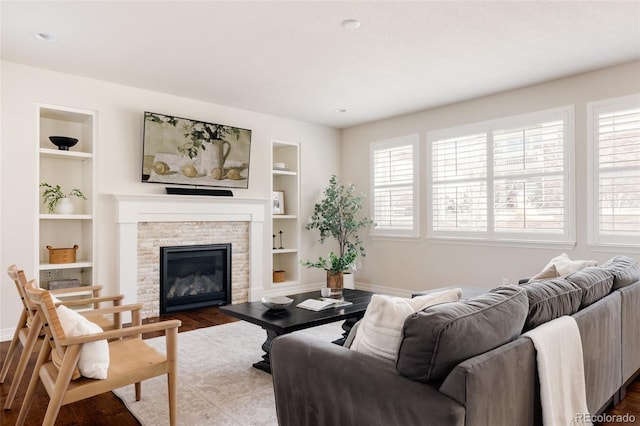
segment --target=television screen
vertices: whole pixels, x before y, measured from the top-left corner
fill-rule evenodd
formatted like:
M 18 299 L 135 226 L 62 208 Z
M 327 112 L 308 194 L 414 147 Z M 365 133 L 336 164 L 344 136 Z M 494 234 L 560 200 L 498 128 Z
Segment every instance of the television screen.
M 251 130 L 238 128 L 226 125 L 205 122 L 151 112 L 144 112 L 143 154 L 142 181 L 153 183 L 238 188 L 248 188 L 251 136 Z

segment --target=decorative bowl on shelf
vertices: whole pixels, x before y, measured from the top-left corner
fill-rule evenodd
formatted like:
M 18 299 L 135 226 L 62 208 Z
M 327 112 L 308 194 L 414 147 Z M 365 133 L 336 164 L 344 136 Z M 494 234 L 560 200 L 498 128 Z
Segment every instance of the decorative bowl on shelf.
M 275 297 L 262 297 L 261 300 L 262 304 L 268 308 L 274 310 L 283 309 L 289 306 L 294 300 L 285 296 L 277 296 Z
M 59 150 L 69 150 L 69 148 L 75 145 L 78 141 L 78 139 L 64 136 L 50 136 L 49 138 L 53 144 L 57 146 Z

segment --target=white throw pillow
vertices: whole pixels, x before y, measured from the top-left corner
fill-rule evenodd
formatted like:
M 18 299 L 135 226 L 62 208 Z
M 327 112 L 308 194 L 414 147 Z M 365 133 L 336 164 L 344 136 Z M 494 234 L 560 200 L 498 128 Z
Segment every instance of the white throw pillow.
M 99 379 L 106 379 L 110 363 L 108 342 L 104 340 L 86 343 L 82 346 L 79 358 L 78 367 L 81 375 L 88 378 Z M 67 337 L 74 337 L 103 332 L 102 328 L 76 312 L 60 304 L 56 309 L 61 325 Z
M 575 261 L 570 261 L 562 264 L 556 265 L 556 267 L 560 276 L 563 277 L 567 276 L 573 273 L 581 270 L 587 267 L 592 267 L 597 266 L 597 261 L 593 260 L 573 260 Z
M 536 281 L 549 278 L 564 277 L 587 267 L 593 266 L 597 266 L 597 261 L 593 260 L 571 260 L 566 253 L 562 253 L 562 254 L 550 260 L 541 272 L 532 277 L 529 281 L 530 282 Z
M 460 299 L 463 291 L 459 288 L 440 291 L 410 299 L 381 295 L 373 295 L 358 328 L 350 349 L 381 359 L 395 362 L 402 335 L 402 331 L 405 319 L 411 314 L 436 304 L 456 301 Z

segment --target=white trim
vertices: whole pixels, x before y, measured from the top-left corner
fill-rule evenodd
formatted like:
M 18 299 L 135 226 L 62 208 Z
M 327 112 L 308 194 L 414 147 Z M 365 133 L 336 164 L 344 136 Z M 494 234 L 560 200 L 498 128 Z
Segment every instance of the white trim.
M 524 248 L 536 248 L 556 250 L 573 250 L 576 245 L 576 241 L 556 241 L 526 240 L 521 239 L 513 240 L 490 240 L 478 238 L 477 239 L 453 237 L 428 237 L 427 241 L 438 244 L 450 244 L 467 245 L 482 246 L 501 247 Z
M 402 289 L 398 288 L 372 284 L 356 282 L 356 288 L 360 290 L 365 290 L 377 294 L 383 294 L 387 295 L 407 298 L 411 298 L 412 294 L 416 292 L 427 290 L 427 289 L 414 290 L 406 289 Z

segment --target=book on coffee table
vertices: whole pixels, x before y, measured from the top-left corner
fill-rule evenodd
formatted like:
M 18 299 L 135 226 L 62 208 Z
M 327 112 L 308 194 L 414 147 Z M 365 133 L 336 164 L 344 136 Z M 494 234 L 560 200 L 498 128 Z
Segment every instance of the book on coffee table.
M 319 311 L 332 308 L 343 307 L 348 306 L 353 304 L 352 302 L 348 301 L 341 300 L 329 298 L 319 298 L 315 299 L 307 299 L 297 305 L 297 307 L 306 309 L 314 311 Z

